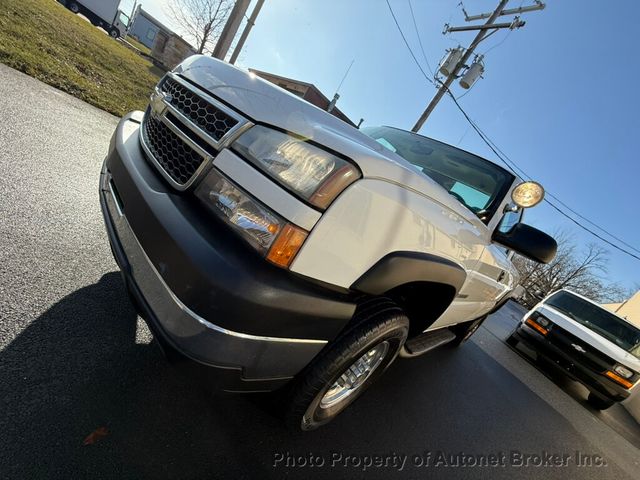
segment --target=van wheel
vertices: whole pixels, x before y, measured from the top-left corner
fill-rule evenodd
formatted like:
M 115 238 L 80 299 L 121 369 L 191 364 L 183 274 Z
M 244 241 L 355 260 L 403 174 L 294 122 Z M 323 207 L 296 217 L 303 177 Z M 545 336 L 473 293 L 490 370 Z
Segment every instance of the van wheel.
M 371 384 L 377 380 L 396 357 L 404 344 L 409 332 L 409 320 L 401 309 L 393 302 L 385 298 L 371 300 L 359 306 L 349 327 L 336 339 L 330 343 L 294 381 L 287 393 L 285 420 L 288 426 L 295 429 L 313 430 L 329 422 L 358 398 Z
M 74 13 L 78 13 L 79 11 L 79 7 L 75 2 L 71 2 L 68 6 L 69 10 Z
M 468 340 L 479 328 L 486 318 L 487 317 L 481 317 L 481 318 L 468 322 L 451 327 L 451 329 L 456 336 L 457 337 L 448 344 L 448 345 L 455 348 L 460 346 Z
M 115 28 L 111 28 L 109 31 L 109 34 L 112 38 L 117 39 L 120 35 L 119 31 Z
M 614 405 L 615 401 L 601 398 L 597 396 L 592 393 L 589 393 L 588 398 L 588 403 L 594 408 L 598 410 L 605 410 L 609 408 Z

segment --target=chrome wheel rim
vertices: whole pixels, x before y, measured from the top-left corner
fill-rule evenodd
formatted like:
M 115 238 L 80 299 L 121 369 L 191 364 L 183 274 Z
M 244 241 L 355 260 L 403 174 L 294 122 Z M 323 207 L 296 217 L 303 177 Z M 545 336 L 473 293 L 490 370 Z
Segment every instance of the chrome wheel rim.
M 334 406 L 345 400 L 357 391 L 380 365 L 384 359 L 389 349 L 389 341 L 383 341 L 372 348 L 354 362 L 327 391 L 323 396 L 320 402 L 320 408 L 326 409 Z

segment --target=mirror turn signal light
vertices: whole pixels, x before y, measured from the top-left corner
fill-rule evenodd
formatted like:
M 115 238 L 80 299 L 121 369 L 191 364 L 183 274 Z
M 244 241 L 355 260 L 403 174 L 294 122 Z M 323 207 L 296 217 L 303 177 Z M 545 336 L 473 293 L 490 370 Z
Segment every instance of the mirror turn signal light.
M 631 382 L 625 379 L 616 373 L 612 371 L 606 371 L 604 375 L 611 379 L 615 382 L 621 385 L 627 389 L 629 389 L 635 385 Z
M 526 324 L 543 335 L 547 335 L 549 331 L 549 330 L 543 327 L 537 323 L 531 318 L 528 318 L 525 322 Z
M 288 268 L 308 236 L 308 232 L 287 222 L 284 226 L 274 241 L 269 250 L 266 259 L 276 265 L 284 268 Z

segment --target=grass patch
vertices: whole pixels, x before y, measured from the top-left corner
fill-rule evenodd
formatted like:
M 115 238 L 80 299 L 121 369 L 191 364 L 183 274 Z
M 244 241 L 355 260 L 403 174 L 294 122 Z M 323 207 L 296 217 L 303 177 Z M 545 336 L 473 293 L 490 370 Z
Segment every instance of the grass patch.
M 53 0 L 3 0 L 0 12 L 0 62 L 12 67 L 113 114 L 120 116 L 131 110 L 144 109 L 148 101 L 148 96 L 162 73 L 152 63 L 109 37 L 89 23 L 75 15 Z
M 151 49 L 150 49 L 145 45 L 136 40 L 135 38 L 131 36 L 127 36 L 126 41 L 143 53 L 147 55 L 151 55 Z

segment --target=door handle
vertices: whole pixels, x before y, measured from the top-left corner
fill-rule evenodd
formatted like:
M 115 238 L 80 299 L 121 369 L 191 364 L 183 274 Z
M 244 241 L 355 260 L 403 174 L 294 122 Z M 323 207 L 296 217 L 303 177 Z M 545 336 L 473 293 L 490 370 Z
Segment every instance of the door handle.
M 502 282 L 506 274 L 507 273 L 503 270 L 502 270 L 499 275 L 497 279 L 498 282 Z

